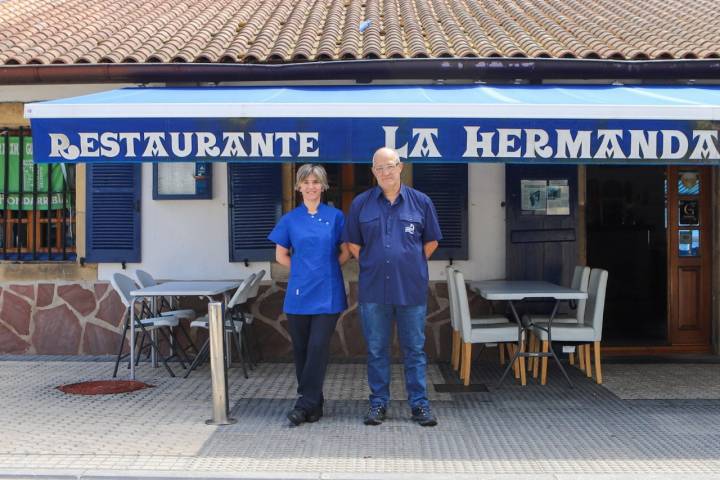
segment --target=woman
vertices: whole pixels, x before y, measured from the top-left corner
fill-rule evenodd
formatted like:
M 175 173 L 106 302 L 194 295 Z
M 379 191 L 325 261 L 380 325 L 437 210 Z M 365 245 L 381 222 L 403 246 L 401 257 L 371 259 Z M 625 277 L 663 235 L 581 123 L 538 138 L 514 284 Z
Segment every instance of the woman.
M 328 188 L 327 175 L 323 167 L 318 165 L 306 164 L 298 168 L 295 187 L 302 195 L 303 203 L 282 217 L 268 237 L 276 246 L 276 261 L 290 269 L 290 276 L 284 302 L 284 310 L 288 319 L 288 326 L 292 340 L 299 395 L 294 407 L 286 416 L 292 424 L 299 425 L 305 422 L 316 422 L 323 414 L 323 385 L 329 354 L 329 344 L 340 313 L 347 308 L 344 284 L 340 266 L 349 259 L 349 249 L 340 240 L 344 222 L 343 212 L 321 202 L 321 194 Z

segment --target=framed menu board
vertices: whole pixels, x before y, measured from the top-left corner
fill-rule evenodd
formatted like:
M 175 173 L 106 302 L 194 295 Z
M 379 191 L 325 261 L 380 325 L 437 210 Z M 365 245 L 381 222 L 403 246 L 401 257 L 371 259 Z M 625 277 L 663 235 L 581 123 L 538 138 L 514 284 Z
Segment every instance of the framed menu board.
M 167 163 L 154 163 L 153 168 L 153 200 L 202 199 L 212 199 L 212 164 L 208 162 L 169 162 Z

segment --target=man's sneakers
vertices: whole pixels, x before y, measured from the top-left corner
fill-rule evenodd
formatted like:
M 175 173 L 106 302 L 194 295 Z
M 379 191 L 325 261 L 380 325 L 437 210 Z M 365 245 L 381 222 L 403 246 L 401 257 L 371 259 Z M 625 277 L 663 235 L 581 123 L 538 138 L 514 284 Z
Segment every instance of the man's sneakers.
M 421 426 L 428 427 L 437 425 L 437 419 L 432 412 L 429 405 L 419 406 L 412 409 L 412 420 L 416 422 Z M 386 417 L 386 408 L 382 406 L 370 406 L 364 420 L 364 424 L 367 425 L 376 426 L 382 424 Z
M 364 419 L 364 424 L 374 426 L 380 425 L 385 420 L 386 412 L 385 407 L 381 406 L 373 406 L 371 405 Z
M 425 406 L 420 406 L 412 408 L 412 420 L 416 422 L 420 425 L 425 427 L 436 426 L 437 424 L 437 420 L 431 410 L 429 405 Z

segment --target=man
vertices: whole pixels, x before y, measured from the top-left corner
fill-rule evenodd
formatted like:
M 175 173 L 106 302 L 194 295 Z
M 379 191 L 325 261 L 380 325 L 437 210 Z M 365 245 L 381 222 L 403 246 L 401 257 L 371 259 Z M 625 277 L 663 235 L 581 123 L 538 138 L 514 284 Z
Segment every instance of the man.
M 350 251 L 359 261 L 359 309 L 368 351 L 368 381 L 370 389 L 370 407 L 363 422 L 367 425 L 379 425 L 384 421 L 389 402 L 390 368 L 390 349 L 393 319 L 396 319 L 398 335 L 403 355 L 406 388 L 413 419 L 423 426 L 435 426 L 437 421 L 430 408 L 426 386 L 425 324 L 428 283 L 428 260 L 442 238 L 434 206 L 427 195 L 402 184 L 401 177 L 403 166 L 396 151 L 388 148 L 381 148 L 374 153 L 372 170 L 379 186 L 359 194 L 353 201 L 346 222 L 343 241 L 348 242 Z

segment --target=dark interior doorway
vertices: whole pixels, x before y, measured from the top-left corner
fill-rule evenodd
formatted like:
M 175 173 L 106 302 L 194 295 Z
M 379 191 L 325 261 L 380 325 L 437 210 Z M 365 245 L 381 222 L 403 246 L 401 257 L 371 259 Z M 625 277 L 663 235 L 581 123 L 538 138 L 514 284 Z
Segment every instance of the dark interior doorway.
M 589 266 L 605 268 L 609 271 L 603 333 L 603 344 L 630 346 L 667 344 L 667 266 L 666 203 L 666 169 L 661 166 L 592 166 L 587 168 L 587 260 Z

